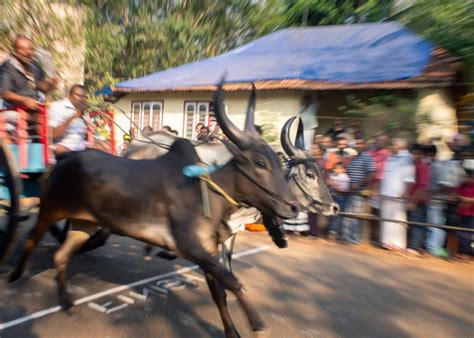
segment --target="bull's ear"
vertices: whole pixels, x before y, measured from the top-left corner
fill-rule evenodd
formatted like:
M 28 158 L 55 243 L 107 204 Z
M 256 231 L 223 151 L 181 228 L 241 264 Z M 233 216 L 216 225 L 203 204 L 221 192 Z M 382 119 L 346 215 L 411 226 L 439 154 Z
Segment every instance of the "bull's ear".
M 225 144 L 227 148 L 231 153 L 232 154 L 234 159 L 241 163 L 245 163 L 249 161 L 250 159 L 245 155 L 243 151 L 234 144 L 230 142 L 225 142 Z

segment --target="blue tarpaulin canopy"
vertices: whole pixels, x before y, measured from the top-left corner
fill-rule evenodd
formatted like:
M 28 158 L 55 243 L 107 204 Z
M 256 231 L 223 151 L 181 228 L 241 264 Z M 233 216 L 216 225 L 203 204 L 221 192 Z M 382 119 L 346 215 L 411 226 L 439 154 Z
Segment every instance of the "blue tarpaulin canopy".
M 227 72 L 226 82 L 241 83 L 255 81 L 280 80 L 296 80 L 360 83 L 390 81 L 407 79 L 420 75 L 429 62 L 432 45 L 407 28 L 396 22 L 310 27 L 283 29 L 265 36 L 218 56 L 183 65 L 117 84 L 115 90 L 119 91 L 150 90 L 161 90 L 213 85 L 218 82 L 223 73 Z

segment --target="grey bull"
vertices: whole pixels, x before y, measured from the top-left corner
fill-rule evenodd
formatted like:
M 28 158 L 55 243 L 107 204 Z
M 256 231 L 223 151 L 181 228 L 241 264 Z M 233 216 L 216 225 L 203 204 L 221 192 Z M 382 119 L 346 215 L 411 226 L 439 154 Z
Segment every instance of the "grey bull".
M 175 252 L 180 256 L 199 265 L 204 272 L 210 291 L 219 311 L 227 337 L 237 337 L 238 333 L 227 310 L 226 289 L 234 293 L 244 311 L 253 331 L 258 332 L 264 330 L 264 323 L 243 289 L 241 282 L 229 271 L 218 262 L 218 245 L 223 243 L 230 235 L 228 227 L 223 226 L 232 212 L 232 206 L 219 192 L 209 189 L 209 197 L 212 208 L 212 216 L 204 217 L 199 180 L 186 177 L 182 173 L 184 168 L 200 161 L 195 148 L 188 140 L 180 139 L 172 144 L 167 154 L 152 160 L 133 160 L 115 157 L 95 150 L 66 154 L 60 159 L 43 186 L 41 194 L 41 207 L 36 225 L 30 232 L 22 255 L 10 278 L 10 282 L 20 278 L 31 252 L 47 230 L 58 220 L 65 219 L 92 221 L 89 228 L 85 223 L 81 228 L 69 231 L 66 240 L 54 255 L 60 304 L 65 310 L 73 305 L 67 292 L 67 267 L 71 258 L 87 241 L 98 223 L 119 234 L 134 238 Z M 277 157 L 271 148 L 257 135 L 253 123 L 253 112 L 249 112 L 248 124 L 243 132 L 232 123 L 224 112 L 222 83 L 215 94 L 216 119 L 226 135 L 233 143 L 227 145 L 233 157 L 226 165 L 211 175 L 213 180 L 228 194 L 241 204 L 254 207 L 268 214 L 274 214 L 281 218 L 290 218 L 296 215 L 297 209 Z

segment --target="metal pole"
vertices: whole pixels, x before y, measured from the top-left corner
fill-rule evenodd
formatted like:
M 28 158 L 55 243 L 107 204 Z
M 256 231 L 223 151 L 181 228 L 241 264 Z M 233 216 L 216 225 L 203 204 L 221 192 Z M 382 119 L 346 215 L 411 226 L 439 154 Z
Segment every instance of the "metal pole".
M 411 221 L 406 221 L 390 219 L 382 218 L 369 214 L 363 214 L 344 212 L 339 212 L 339 216 L 351 218 L 363 219 L 366 220 L 375 220 L 391 222 L 403 224 L 407 227 L 410 225 L 425 227 L 434 227 L 449 230 L 454 230 L 468 232 L 474 232 L 474 229 L 445 225 L 437 225 L 428 223 Z

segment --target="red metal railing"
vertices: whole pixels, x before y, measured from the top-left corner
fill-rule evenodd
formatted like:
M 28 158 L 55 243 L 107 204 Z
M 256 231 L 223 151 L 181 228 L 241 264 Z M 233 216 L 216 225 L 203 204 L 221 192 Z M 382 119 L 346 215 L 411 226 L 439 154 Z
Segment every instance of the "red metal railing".
M 28 129 L 29 112 L 28 114 L 25 107 L 19 106 L 8 109 L 0 110 L 0 137 L 5 140 L 7 144 L 16 144 L 18 148 L 18 158 L 19 170 L 27 168 L 29 164 L 28 161 L 28 142 L 35 136 L 43 146 L 43 161 L 46 166 L 48 159 L 48 143 L 47 120 L 47 112 L 44 105 L 40 105 L 39 111 L 31 114 L 31 116 L 37 116 L 37 126 L 35 126 L 36 132 L 30 136 Z M 13 121 L 7 121 L 7 118 L 4 113 L 9 111 L 13 111 L 17 113 Z M 10 135 L 7 129 L 7 123 L 10 123 L 16 127 L 12 135 Z
M 28 143 L 34 136 L 43 146 L 43 159 L 45 166 L 48 162 L 49 158 L 49 138 L 47 118 L 47 110 L 45 105 L 40 105 L 40 110 L 34 113 L 37 117 L 37 123 L 35 135 L 29 135 L 28 130 L 28 119 L 29 113 L 26 112 L 26 108 L 20 106 L 10 109 L 0 110 L 0 138 L 6 141 L 7 144 L 16 144 L 18 148 L 18 155 L 19 169 L 28 168 Z M 92 147 L 95 143 L 94 136 L 94 129 L 98 129 L 90 117 L 100 118 L 107 124 L 110 135 L 106 141 L 107 147 L 101 150 L 107 151 L 115 156 L 116 154 L 115 131 L 112 112 L 92 112 L 85 118 L 88 125 L 87 141 Z M 4 113 L 7 111 L 15 111 L 18 115 L 14 122 L 15 128 L 13 135 L 10 135 L 7 126 L 8 121 Z
M 38 139 L 38 142 L 43 145 L 43 163 L 46 165 L 48 161 L 48 134 L 47 113 L 45 105 L 40 105 L 38 112 L 32 113 L 27 113 L 26 108 L 21 106 L 8 109 L 0 110 L 0 137 L 8 142 L 6 144 L 16 144 L 18 148 L 18 158 L 19 170 L 28 168 L 28 142 L 34 138 Z M 9 121 L 16 127 L 12 135 L 10 135 L 7 129 L 7 123 L 9 123 L 4 113 L 8 111 L 14 111 L 18 114 L 13 121 Z M 37 118 L 35 127 L 35 132 L 30 135 L 28 131 L 28 116 L 36 116 Z

